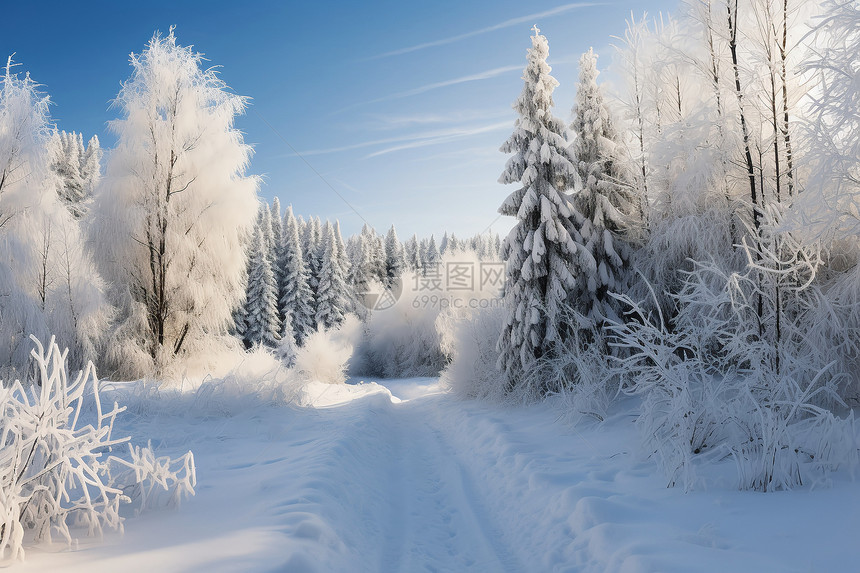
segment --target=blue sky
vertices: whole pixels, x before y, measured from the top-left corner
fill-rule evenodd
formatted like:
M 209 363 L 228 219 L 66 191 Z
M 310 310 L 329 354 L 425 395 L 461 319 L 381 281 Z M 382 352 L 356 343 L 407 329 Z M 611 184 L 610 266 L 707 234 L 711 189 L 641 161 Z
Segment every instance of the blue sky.
M 314 2 L 193 2 L 175 1 L 113 2 L 16 2 L 4 9 L 7 24 L 0 38 L 0 54 L 11 54 L 53 98 L 53 117 L 61 129 L 99 135 L 106 148 L 114 143 L 105 123 L 118 115 L 109 105 L 130 72 L 128 53 L 141 51 L 154 32 L 175 25 L 178 42 L 201 51 L 236 93 L 252 97 L 250 110 L 236 123 L 255 150 L 250 172 L 264 177 L 260 195 L 268 201 L 276 195 L 300 214 L 340 219 L 345 233 L 356 232 L 365 221 L 382 231 L 394 222 L 401 237 L 451 231 L 464 236 L 491 228 L 504 233 L 512 222 L 497 219 L 496 209 L 511 189 L 496 182 L 507 158 L 497 150 L 512 130 L 515 115 L 511 107 L 522 87 L 521 77 L 532 24 L 537 24 L 549 40 L 552 72 L 561 85 L 555 92 L 556 115 L 568 121 L 575 92 L 578 56 L 592 45 L 599 54 L 601 70 L 610 65 L 612 36 L 622 34 L 628 16 L 675 10 L 676 0 L 628 0 L 610 3 L 570 3 L 554 1 Z

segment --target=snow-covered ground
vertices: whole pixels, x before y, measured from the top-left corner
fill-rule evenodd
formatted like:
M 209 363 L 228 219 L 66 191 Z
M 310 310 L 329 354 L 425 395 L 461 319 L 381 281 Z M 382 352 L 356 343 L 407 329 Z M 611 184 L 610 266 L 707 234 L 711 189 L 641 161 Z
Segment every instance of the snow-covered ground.
M 435 378 L 341 385 L 312 384 L 304 390 L 299 406 L 238 409 L 225 415 L 170 411 L 130 412 L 119 431 L 150 437 L 159 454 L 195 453 L 198 470 L 198 492 L 179 509 L 151 512 L 126 520 L 124 535 L 111 534 L 102 540 L 82 539 L 71 552 L 63 546 L 29 548 L 26 562 L 13 568 L 20 571 L 109 572 L 231 571 L 344 572 L 379 571 L 526 571 L 695 571 L 856 571 L 853 545 L 860 530 L 860 485 L 839 474 L 830 487 L 771 494 L 735 491 L 730 485 L 689 493 L 667 486 L 654 464 L 640 453 L 632 413 L 623 409 L 601 425 L 567 426 L 546 404 L 513 409 L 457 399 L 441 390 Z

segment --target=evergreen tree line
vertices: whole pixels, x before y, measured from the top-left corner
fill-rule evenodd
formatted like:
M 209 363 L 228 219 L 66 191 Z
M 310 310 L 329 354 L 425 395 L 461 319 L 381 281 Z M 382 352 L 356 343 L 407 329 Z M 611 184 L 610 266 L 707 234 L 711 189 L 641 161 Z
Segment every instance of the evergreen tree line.
M 414 235 L 402 243 L 393 224 L 383 237 L 368 224 L 344 241 L 338 221 L 323 223 L 319 217 L 295 216 L 290 205 L 283 213 L 277 196 L 271 204 L 260 207 L 248 247 L 245 301 L 234 315 L 234 332 L 248 349 L 260 344 L 272 348 L 286 346 L 286 351 L 302 345 L 312 332 L 339 328 L 349 313 L 366 320 L 368 311 L 362 304 L 362 295 L 375 288 L 390 289 L 406 275 L 423 275 L 438 271 L 443 253 L 474 252 L 481 259 L 497 259 L 501 243 L 498 234 L 484 234 L 462 239 L 446 232 L 437 247 L 435 236 L 421 239 Z

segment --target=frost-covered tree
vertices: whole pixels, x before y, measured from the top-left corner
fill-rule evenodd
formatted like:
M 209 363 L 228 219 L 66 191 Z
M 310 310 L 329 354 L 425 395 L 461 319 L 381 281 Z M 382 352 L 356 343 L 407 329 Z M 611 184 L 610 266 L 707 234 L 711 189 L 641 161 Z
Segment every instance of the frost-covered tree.
M 421 265 L 425 274 L 435 272 L 439 270 L 438 268 L 441 263 L 441 255 L 437 246 L 433 235 L 431 234 L 430 238 L 427 241 L 423 254 Z
M 347 283 L 353 291 L 357 293 L 366 292 L 370 279 L 368 267 L 369 256 L 368 247 L 363 234 L 359 233 L 351 236 L 347 242 L 347 251 L 350 262 L 350 268 L 347 278 Z
M 338 242 L 333 225 L 327 221 L 323 229 L 323 239 L 324 251 L 320 269 L 319 282 L 317 294 L 316 321 L 319 328 L 329 329 L 338 327 L 344 320 L 349 302 L 345 274 L 338 251 Z
M 256 225 L 260 230 L 265 244 L 267 257 L 270 262 L 274 260 L 272 256 L 275 251 L 276 246 L 273 228 L 273 224 L 271 208 L 268 204 L 262 204 L 258 211 L 257 221 Z
M 83 142 L 83 136 L 79 133 L 54 130 L 51 135 L 49 143 L 49 151 L 51 168 L 60 181 L 57 191 L 60 198 L 70 211 L 77 218 L 81 218 L 85 213 L 100 176 L 100 165 L 101 151 L 97 136 L 92 137 L 85 148 Z
M 385 241 L 386 263 L 386 272 L 387 284 L 391 284 L 400 278 L 406 267 L 406 263 L 404 249 L 397 236 L 394 225 L 392 225 L 387 234 Z
M 277 287 L 277 300 L 280 300 L 283 293 L 283 276 L 282 269 L 279 263 L 282 258 L 284 242 L 284 221 L 281 214 L 281 208 L 279 198 L 275 197 L 270 208 L 273 243 L 273 249 L 270 256 L 273 266 L 273 271 Z M 279 317 L 283 320 L 283 316 Z
M 58 191 L 64 183 L 51 168 L 49 120 L 49 98 L 37 91 L 37 85 L 26 73 L 22 78 L 13 72 L 11 58 L 7 63 L 0 93 L 0 369 L 22 370 L 29 360 L 29 336 L 33 334 L 46 338 L 53 333 L 61 345 L 69 348 L 69 366 L 77 368 L 94 359 L 111 315 L 110 308 L 105 302 L 103 282 L 84 243 L 80 226 L 60 200 Z
M 455 252 L 462 249 L 462 244 L 459 238 L 453 233 L 450 234 L 447 250 L 451 252 Z
M 243 334 L 245 345 L 251 347 L 261 344 L 273 348 L 278 344 L 280 330 L 276 286 L 269 255 L 270 251 L 266 236 L 270 229 L 266 229 L 267 218 L 263 216 L 255 229 L 248 258 L 248 267 L 247 290 L 245 309 L 245 326 Z M 268 214 L 268 208 L 264 206 L 263 211 Z
M 305 223 L 302 241 L 302 246 L 306 264 L 308 268 L 309 276 L 309 285 L 316 299 L 318 291 L 320 270 L 322 262 L 321 258 L 324 245 L 321 222 L 318 217 L 312 217 Z M 314 308 L 317 304 L 314 300 Z
M 418 236 L 414 235 L 409 239 L 407 240 L 404 246 L 406 262 L 409 270 L 416 273 L 421 271 L 422 266 Z
M 82 158 L 80 173 L 84 186 L 84 193 L 85 197 L 92 198 L 101 178 L 101 163 L 103 152 L 97 135 L 93 135 L 88 142 Z
M 296 344 L 301 345 L 304 341 L 315 329 L 315 317 L 312 304 L 313 295 L 308 284 L 308 270 L 304 260 L 297 222 L 293 214 L 292 206 L 288 206 L 284 218 L 285 222 L 280 262 L 278 266 L 282 270 L 283 284 L 283 290 L 279 303 L 280 312 L 284 319 L 284 325 L 282 329 L 282 338 L 288 335 L 287 329 L 289 328 Z
M 439 246 L 440 254 L 444 255 L 448 251 L 449 245 L 449 240 L 448 233 L 449 232 L 445 231 L 442 238 L 440 241 Z
M 504 153 L 512 153 L 500 178 L 501 183 L 518 183 L 521 187 L 509 195 L 499 210 L 501 214 L 516 217 L 517 223 L 507 238 L 503 249 L 506 262 L 506 300 L 509 312 L 498 342 L 500 368 L 504 373 L 509 391 L 517 386 L 539 359 L 550 354 L 563 339 L 562 311 L 576 280 L 570 270 L 570 261 L 584 254 L 575 246 L 582 241 L 570 223 L 571 205 L 564 191 L 581 186 L 564 137 L 565 124 L 552 114 L 552 92 L 559 83 L 550 75 L 551 69 L 547 62 L 548 42 L 535 26 L 531 47 L 528 52 L 523 91 L 513 106 L 519 115 L 513 133 L 501 149 Z
M 335 220 L 333 227 L 337 246 L 337 254 L 343 278 L 344 290 L 346 301 L 345 311 L 354 313 L 359 310 L 358 293 L 349 285 L 349 278 L 352 273 L 352 261 L 347 249 L 346 242 L 343 237 L 339 220 Z
M 375 229 L 366 225 L 371 253 L 371 274 L 373 278 L 383 284 L 387 281 L 386 260 L 386 252 L 384 240 L 382 236 L 376 233 Z
M 858 217 L 860 210 L 860 94 L 860 68 L 856 62 L 860 47 L 860 6 L 850 0 L 828 0 L 823 3 L 824 12 L 815 29 L 817 41 L 821 46 L 820 50 L 809 58 L 806 66 L 814 72 L 819 82 L 811 105 L 813 114 L 806 134 L 811 142 L 811 162 L 814 169 L 807 190 L 799 196 L 794 209 L 797 226 L 813 232 L 813 238 L 852 244 L 852 250 L 860 251 L 860 225 Z
M 572 198 L 573 211 L 570 217 L 572 225 L 577 229 L 577 256 L 572 260 L 573 274 L 577 286 L 568 291 L 570 305 L 585 319 L 581 325 L 591 331 L 606 319 L 619 320 L 619 302 L 608 293 L 622 293 L 628 277 L 630 253 L 624 234 L 633 221 L 637 206 L 626 177 L 620 166 L 620 140 L 597 79 L 596 54 L 590 49 L 580 59 L 579 83 L 573 113 L 574 119 L 570 127 L 574 135 L 571 151 L 583 187 Z
M 172 28 L 168 36 L 155 35 L 141 54 L 131 55 L 132 74 L 120 91 L 115 103 L 123 116 L 110 124 L 119 139 L 111 155 L 92 210 L 91 242 L 104 275 L 111 286 L 110 296 L 121 311 L 110 358 L 120 376 L 139 376 L 162 368 L 187 348 L 198 348 L 231 327 L 232 312 L 242 299 L 246 259 L 241 238 L 254 223 L 257 180 L 244 174 L 251 152 L 234 125 L 235 117 L 243 111 L 247 100 L 230 92 L 212 68 L 204 69 L 202 55 L 177 44 Z

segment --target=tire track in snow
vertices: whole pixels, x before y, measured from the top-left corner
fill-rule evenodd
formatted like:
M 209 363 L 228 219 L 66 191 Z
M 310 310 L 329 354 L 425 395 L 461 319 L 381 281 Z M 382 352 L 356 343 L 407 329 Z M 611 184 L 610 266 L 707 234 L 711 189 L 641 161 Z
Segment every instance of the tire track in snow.
M 524 570 L 504 545 L 485 509 L 478 490 L 467 470 L 459 460 L 456 452 L 437 429 L 431 426 L 427 418 L 430 413 L 416 403 L 404 402 L 389 410 L 391 427 L 390 439 L 398 445 L 391 450 L 402 452 L 398 460 L 392 460 L 391 519 L 385 534 L 386 540 L 381 567 L 382 571 L 496 571 L 515 572 Z

